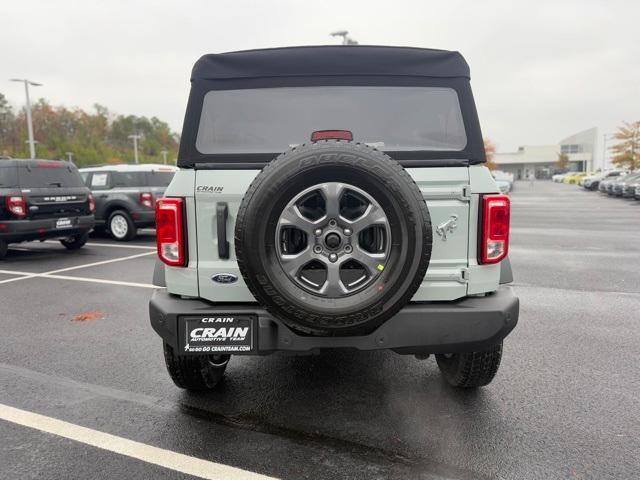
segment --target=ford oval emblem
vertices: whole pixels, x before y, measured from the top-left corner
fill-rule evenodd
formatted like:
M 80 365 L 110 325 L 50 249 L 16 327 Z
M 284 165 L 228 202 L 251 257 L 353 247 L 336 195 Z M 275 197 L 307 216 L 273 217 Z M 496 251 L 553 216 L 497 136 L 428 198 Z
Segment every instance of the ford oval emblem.
M 235 275 L 230 273 L 220 273 L 211 277 L 211 281 L 222 284 L 228 284 L 235 283 L 238 279 L 239 278 Z

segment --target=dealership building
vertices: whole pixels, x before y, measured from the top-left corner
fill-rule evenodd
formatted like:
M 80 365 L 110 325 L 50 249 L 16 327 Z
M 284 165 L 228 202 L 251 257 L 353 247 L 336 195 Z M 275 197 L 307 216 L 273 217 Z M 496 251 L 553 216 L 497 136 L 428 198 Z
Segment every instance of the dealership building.
M 592 128 L 577 133 L 564 139 L 557 144 L 547 145 L 527 145 L 519 147 L 516 152 L 495 153 L 494 160 L 500 170 L 513 174 L 516 179 L 527 179 L 530 173 L 534 172 L 537 178 L 546 178 L 555 172 L 559 153 L 567 154 L 569 161 L 569 171 L 593 171 L 595 167 L 595 153 L 597 137 L 597 128 Z

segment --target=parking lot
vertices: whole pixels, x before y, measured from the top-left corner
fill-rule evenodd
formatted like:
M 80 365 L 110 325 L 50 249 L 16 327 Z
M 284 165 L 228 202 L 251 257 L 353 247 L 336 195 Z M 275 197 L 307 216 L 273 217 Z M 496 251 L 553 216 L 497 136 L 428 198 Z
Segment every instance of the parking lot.
M 15 245 L 0 266 L 0 289 L 2 328 L 0 359 L 0 477 L 5 478 L 194 478 L 259 478 L 244 471 L 280 478 L 410 478 L 433 479 L 518 478 L 636 478 L 640 467 L 640 201 L 614 199 L 570 185 L 542 182 L 517 182 L 513 195 L 511 258 L 521 309 L 520 323 L 507 339 L 501 368 L 492 385 L 476 392 L 454 391 L 442 381 L 433 358 L 423 361 L 389 352 L 336 352 L 310 357 L 232 357 L 224 383 L 214 394 L 196 395 L 177 389 L 166 374 L 159 339 L 149 325 L 147 310 L 155 253 L 154 232 L 145 232 L 132 243 L 118 243 L 103 237 L 94 238 L 79 252 L 68 252 L 56 242 Z

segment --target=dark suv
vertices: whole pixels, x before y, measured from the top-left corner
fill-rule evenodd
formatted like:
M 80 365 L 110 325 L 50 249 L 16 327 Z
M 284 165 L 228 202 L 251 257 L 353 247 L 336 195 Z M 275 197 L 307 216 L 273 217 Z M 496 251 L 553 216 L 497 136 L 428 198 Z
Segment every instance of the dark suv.
M 0 164 L 0 259 L 5 256 L 10 243 L 58 238 L 65 247 L 71 250 L 78 249 L 86 243 L 89 231 L 93 228 L 95 204 L 89 189 L 85 186 L 79 173 L 74 165 L 65 161 L 1 159 Z
M 136 235 L 138 228 L 155 227 L 154 209 L 155 199 L 162 197 L 166 188 L 172 180 L 176 167 L 162 165 L 146 164 L 148 165 L 120 165 L 85 168 L 80 170 L 86 184 L 91 190 L 96 200 L 96 229 L 108 231 L 114 239 L 121 241 L 132 240 Z

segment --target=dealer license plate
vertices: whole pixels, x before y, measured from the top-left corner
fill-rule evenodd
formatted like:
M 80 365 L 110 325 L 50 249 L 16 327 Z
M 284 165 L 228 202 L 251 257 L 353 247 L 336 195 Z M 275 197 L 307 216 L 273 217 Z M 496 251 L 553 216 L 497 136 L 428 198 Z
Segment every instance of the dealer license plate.
M 72 226 L 72 220 L 69 218 L 60 218 L 56 220 L 56 229 L 60 229 L 71 228 Z
M 207 354 L 249 352 L 253 349 L 254 341 L 254 322 L 252 316 L 227 314 L 229 315 L 201 316 L 180 317 L 179 321 L 180 329 L 180 348 L 182 353 Z

